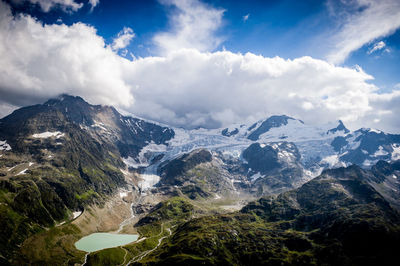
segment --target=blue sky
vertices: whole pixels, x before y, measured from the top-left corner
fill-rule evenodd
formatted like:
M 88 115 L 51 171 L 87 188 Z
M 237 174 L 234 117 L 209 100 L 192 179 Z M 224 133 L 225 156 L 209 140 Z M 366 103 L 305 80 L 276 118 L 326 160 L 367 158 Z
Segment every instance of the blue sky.
M 212 50 L 226 49 L 231 51 L 243 53 L 250 52 L 269 57 L 278 56 L 292 59 L 303 56 L 325 59 L 329 42 L 324 37 L 332 32 L 338 26 L 337 17 L 330 14 L 327 1 L 316 0 L 296 1 L 291 0 L 249 1 L 239 1 L 217 0 L 215 1 L 203 1 L 211 7 L 224 9 L 223 22 L 218 32 L 225 40 Z M 135 33 L 135 38 L 127 48 L 131 52 L 136 56 L 142 57 L 157 54 L 151 40 L 155 33 L 166 30 L 169 26 L 168 16 L 174 9 L 155 0 L 119 0 L 117 5 L 115 1 L 101 0 L 91 12 L 91 5 L 85 5 L 75 12 L 65 12 L 60 8 L 54 7 L 50 12 L 43 12 L 39 5 L 30 3 L 26 1 L 23 5 L 10 2 L 17 12 L 29 13 L 47 24 L 57 23 L 58 18 L 68 25 L 78 22 L 86 23 L 95 27 L 100 35 L 110 44 L 113 39 L 123 27 L 130 27 Z M 398 72 L 400 68 L 400 30 L 396 30 L 384 36 L 379 36 L 351 53 L 340 65 L 349 66 L 359 65 L 368 73 L 375 77 L 374 83 L 378 85 L 385 91 L 391 90 L 395 85 L 400 83 Z M 383 41 L 386 49 L 378 50 L 368 55 L 368 51 L 379 41 Z M 350 14 L 358 11 L 349 8 Z M 80 4 L 87 1 L 75 1 Z M 248 14 L 247 20 L 243 18 Z
M 342 119 L 354 127 L 364 124 L 394 131 L 400 128 L 395 109 L 399 101 L 400 79 L 398 72 L 400 64 L 400 3 L 396 0 L 323 0 L 306 0 L 302 1 L 282 0 L 267 1 L 189 0 L 121 0 L 117 1 L 97 0 L 2 0 L 1 8 L 4 14 L 4 50 L 14 51 L 3 55 L 14 72 L 4 70 L 0 78 L 0 90 L 6 96 L 0 104 L 0 112 L 5 113 L 21 105 L 36 102 L 61 92 L 80 94 L 96 103 L 110 103 L 128 112 L 161 122 L 190 127 L 200 126 L 215 127 L 241 120 L 250 120 L 277 113 L 285 113 L 308 121 L 323 122 L 327 119 Z M 21 47 L 27 49 L 24 62 L 19 56 Z M 191 103 L 189 95 L 197 95 L 198 102 Z M 28 39 L 35 44 L 28 48 L 24 46 Z M 249 108 L 245 101 L 253 101 L 255 108 Z M 213 101 L 207 94 L 219 92 Z M 85 81 L 93 75 L 98 81 Z M 209 91 L 206 85 L 220 88 Z M 268 101 L 272 98 L 279 99 L 278 103 Z M 153 71 L 147 80 L 146 71 Z M 205 71 L 215 68 L 213 74 Z M 10 85 L 14 79 L 19 85 Z M 60 71 L 54 71 L 53 63 Z M 249 94 L 263 97 L 252 98 Z M 244 98 L 243 103 L 236 98 Z M 229 94 L 235 95 L 228 99 Z

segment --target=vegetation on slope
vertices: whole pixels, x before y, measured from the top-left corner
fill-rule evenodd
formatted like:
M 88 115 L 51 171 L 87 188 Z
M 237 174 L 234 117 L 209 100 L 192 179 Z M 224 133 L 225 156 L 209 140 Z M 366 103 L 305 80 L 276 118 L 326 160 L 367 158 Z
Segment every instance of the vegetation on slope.
M 94 203 L 102 204 L 106 197 L 125 184 L 124 177 L 118 169 L 124 165 L 120 158 L 112 154 L 117 150 L 102 146 L 86 132 L 77 125 L 66 119 L 64 115 L 57 111 L 51 112 L 44 106 L 39 105 L 18 110 L 8 117 L 1 120 L 0 129 L 1 139 L 7 139 L 14 149 L 3 154 L 0 163 L 0 225 L 2 229 L 0 233 L 1 240 L 0 255 L 5 261 L 11 262 L 21 254 L 19 248 L 27 237 L 40 231 L 47 229 L 64 220 L 68 219 L 72 211 L 81 210 L 88 204 Z M 62 137 L 34 138 L 32 134 L 47 131 L 59 131 L 63 133 Z
M 182 223 L 191 219 L 195 215 L 202 212 L 187 199 L 183 197 L 173 197 L 158 204 L 145 216 L 136 223 L 137 230 L 141 238 L 140 240 L 134 243 L 121 247 L 106 249 L 89 254 L 87 261 L 88 265 L 105 265 L 114 264 L 114 265 L 126 263 L 142 256 L 146 257 L 145 254 L 154 249 L 159 245 L 161 239 L 170 235 L 171 229 L 178 224 Z
M 266 197 L 249 204 L 238 213 L 214 216 L 207 216 L 192 220 L 177 227 L 173 235 L 164 242 L 157 250 L 137 263 L 147 265 L 157 264 L 194 265 L 206 264 L 217 265 L 394 265 L 400 258 L 397 249 L 397 244 L 400 239 L 400 215 L 384 198 L 365 182 L 366 173 L 357 166 L 325 171 L 321 176 L 309 182 L 298 189 L 282 194 L 276 198 Z

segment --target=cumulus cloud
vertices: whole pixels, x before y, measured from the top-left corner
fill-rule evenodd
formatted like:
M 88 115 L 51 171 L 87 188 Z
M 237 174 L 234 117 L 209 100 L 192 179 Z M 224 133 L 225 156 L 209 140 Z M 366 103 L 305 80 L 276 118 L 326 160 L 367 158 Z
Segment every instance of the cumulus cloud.
M 81 8 L 83 7 L 83 3 L 78 3 L 73 0 L 11 0 L 15 3 L 19 4 L 25 2 L 29 2 L 31 3 L 39 6 L 43 12 L 48 12 L 52 9 L 56 8 L 60 8 L 66 12 L 75 12 Z M 88 0 L 91 2 L 97 2 L 100 0 Z
M 160 53 L 165 54 L 172 51 L 184 48 L 194 48 L 203 51 L 208 51 L 217 48 L 220 43 L 221 45 L 222 39 L 215 34 L 222 24 L 223 9 L 218 9 L 210 6 L 197 0 L 158 0 L 164 5 L 168 7 L 175 7 L 174 12 L 170 15 L 171 27 L 168 32 L 161 32 L 155 35 L 153 39 L 158 48 Z
M 123 67 L 128 61 L 117 55 L 110 48 L 105 45 L 103 38 L 97 35 L 95 28 L 81 23 L 77 23 L 70 26 L 62 24 L 44 25 L 28 15 L 20 15 L 13 17 L 9 6 L 0 0 L 0 89 L 1 101 L 18 106 L 42 100 L 66 92 L 79 95 L 95 102 L 130 105 L 133 100 L 130 90 L 130 85 L 125 82 L 122 75 Z
M 203 52 L 196 49 L 179 49 L 162 56 L 146 57 L 130 61 L 120 56 L 98 35 L 93 27 L 80 23 L 70 25 L 45 25 L 27 15 L 19 15 L 13 18 L 9 6 L 0 1 L 0 96 L 0 112 L 5 112 L 15 107 L 42 102 L 48 98 L 64 93 L 82 96 L 90 102 L 96 104 L 109 104 L 131 113 L 167 124 L 189 128 L 200 126 L 214 128 L 238 122 L 246 122 L 266 117 L 273 114 L 285 114 L 302 119 L 307 123 L 323 123 L 342 118 L 349 127 L 367 126 L 388 130 L 399 130 L 398 118 L 400 94 L 399 90 L 386 94 L 378 94 L 378 88 L 370 83 L 373 78 L 360 68 L 338 67 L 325 61 L 306 57 L 288 60 L 279 57 L 269 58 L 249 53 L 243 54 L 226 51 L 214 52 Z
M 364 114 L 370 111 L 369 96 L 378 89 L 366 81 L 373 78 L 359 69 L 337 67 L 324 61 L 307 57 L 303 57 L 292 60 L 286 60 L 279 57 L 269 58 L 248 53 L 244 55 L 226 51 L 210 53 L 203 53 L 193 49 L 178 51 L 165 57 L 148 57 L 137 60 L 131 66 L 129 83 L 135 84 L 133 92 L 137 103 L 129 109 L 134 113 L 159 121 L 185 127 L 207 126 L 215 127 L 241 121 L 248 121 L 274 114 L 286 114 L 301 118 L 308 122 L 320 123 L 340 119 L 349 122 L 357 121 Z M 157 78 L 153 77 L 157 72 Z
M 371 111 L 364 114 L 363 120 L 359 121 L 355 126 L 362 127 L 362 122 L 366 121 L 375 122 L 368 127 L 372 127 L 385 130 L 386 132 L 395 133 L 399 133 L 400 126 L 400 122 L 398 114 L 400 113 L 400 90 L 396 90 L 391 93 L 379 94 L 374 94 L 370 95 L 370 99 Z
M 127 69 L 127 83 L 132 84 L 132 92 L 136 100 L 135 104 L 127 108 L 130 112 L 150 119 L 181 127 L 194 128 L 198 126 L 209 127 L 219 127 L 240 122 L 249 122 L 276 114 L 285 114 L 299 118 L 310 124 L 318 124 L 342 119 L 350 128 L 373 127 L 398 133 L 399 125 L 396 115 L 399 111 L 400 90 L 385 94 L 378 94 L 378 88 L 369 82 L 374 78 L 364 72 L 360 67 L 352 68 L 334 66 L 326 61 L 303 57 L 292 60 L 286 60 L 279 57 L 269 58 L 248 53 L 244 55 L 227 51 L 206 53 L 193 49 L 180 50 L 163 57 L 145 57 L 132 62 Z
M 327 61 L 337 64 L 343 63 L 344 61 L 352 52 L 373 41 L 391 34 L 400 27 L 400 1 L 396 0 L 357 0 L 341 1 L 329 0 L 327 3 L 332 15 L 336 16 L 340 24 L 330 40 L 333 44 L 327 56 Z
M 119 51 L 118 50 L 126 48 L 130 43 L 131 41 L 135 36 L 135 35 L 132 29 L 128 27 L 124 27 L 118 34 L 116 38 L 113 39 L 113 42 L 111 46 L 113 50 Z

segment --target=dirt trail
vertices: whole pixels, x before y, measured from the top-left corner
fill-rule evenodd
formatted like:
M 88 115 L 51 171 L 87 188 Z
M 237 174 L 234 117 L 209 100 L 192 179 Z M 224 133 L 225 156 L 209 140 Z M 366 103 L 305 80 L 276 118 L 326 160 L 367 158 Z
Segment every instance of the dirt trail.
M 121 247 L 125 252 L 124 259 L 123 263 L 118 265 L 118 266 L 122 266 L 125 265 L 126 261 L 126 258 L 128 254 L 128 250 L 127 250 L 123 247 L 121 245 Z
M 169 235 L 165 236 L 162 237 L 158 239 L 158 243 L 157 246 L 150 250 L 145 251 L 140 254 L 137 256 L 131 259 L 126 265 L 127 266 L 134 262 L 140 261 L 141 260 L 146 256 L 157 249 L 161 244 L 164 239 L 170 236 L 171 236 L 172 232 L 170 228 L 166 228 L 165 230 L 168 231 Z M 164 233 L 164 224 L 162 224 L 161 227 L 161 231 L 159 235 L 157 235 L 157 237 L 162 235 L 163 231 Z

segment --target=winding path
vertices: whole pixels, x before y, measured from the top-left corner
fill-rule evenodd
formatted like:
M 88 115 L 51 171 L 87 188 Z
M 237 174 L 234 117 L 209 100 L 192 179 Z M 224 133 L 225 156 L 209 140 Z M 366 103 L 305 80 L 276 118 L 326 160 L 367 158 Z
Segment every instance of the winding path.
M 142 259 L 149 254 L 157 249 L 161 244 L 164 239 L 170 236 L 171 236 L 172 232 L 170 228 L 166 228 L 165 230 L 167 230 L 169 234 L 169 235 L 159 238 L 157 246 L 150 250 L 145 251 L 140 254 L 137 256 L 131 259 L 126 265 L 127 266 L 134 262 L 140 261 Z M 164 224 L 162 224 L 161 227 L 161 231 L 159 235 L 157 235 L 157 237 L 162 235 L 162 234 L 164 230 Z
M 164 239 L 170 236 L 171 236 L 172 232 L 170 228 L 166 228 L 164 229 L 164 225 L 162 222 L 161 227 L 161 229 L 159 234 L 152 237 L 160 237 L 163 233 L 165 229 L 170 234 L 166 236 L 164 236 L 158 239 L 158 244 L 154 248 L 150 250 L 144 251 L 130 260 L 126 265 L 126 266 L 132 263 L 140 260 L 158 248 L 161 244 Z M 133 205 L 134 205 L 133 201 L 130 205 L 130 208 L 131 216 L 121 222 L 119 228 L 113 233 L 120 233 L 126 225 L 129 225 L 135 217 L 133 210 Z M 127 257 L 127 256 L 129 252 L 128 250 L 121 246 L 120 246 L 125 252 L 124 259 L 123 263 L 119 265 L 125 265 Z M 84 266 L 87 262 L 87 258 L 90 253 L 91 252 L 89 252 L 85 254 L 83 265 L 82 263 L 81 266 Z M 137 243 L 144 241 L 147 237 L 144 237 L 134 242 Z M 142 201 L 142 197 L 139 197 L 139 199 L 137 203 Z
M 164 236 L 158 239 L 158 244 L 152 249 L 145 251 L 144 251 L 140 254 L 132 258 L 126 265 L 127 266 L 134 262 L 140 261 L 142 259 L 149 254 L 157 249 L 161 244 L 164 239 L 172 235 L 171 226 L 171 228 L 165 228 L 166 232 L 167 230 L 169 234 L 170 235 Z M 126 259 L 127 256 L 129 252 L 124 247 L 120 246 L 125 252 L 124 259 L 123 263 L 119 265 L 125 265 Z M 161 224 L 161 229 L 159 234 L 153 237 L 159 237 L 163 234 L 164 230 L 164 224 Z M 89 252 L 85 254 L 83 265 L 82 263 L 81 266 L 84 266 L 87 262 L 87 258 L 90 253 L 91 252 Z M 136 241 L 136 243 L 144 241 L 144 240 L 148 238 L 144 237 Z
M 128 256 L 128 250 L 127 250 L 123 247 L 121 245 L 121 247 L 125 252 L 124 259 L 123 263 L 118 265 L 118 266 L 122 266 L 125 265 L 127 254 Z

